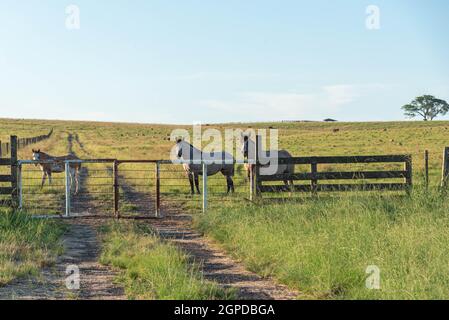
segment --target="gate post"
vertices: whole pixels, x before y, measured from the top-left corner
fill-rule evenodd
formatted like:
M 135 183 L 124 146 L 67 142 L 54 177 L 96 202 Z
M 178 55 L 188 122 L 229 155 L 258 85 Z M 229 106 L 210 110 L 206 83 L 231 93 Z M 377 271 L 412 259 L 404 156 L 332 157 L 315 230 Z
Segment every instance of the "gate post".
M 156 196 L 155 211 L 155 217 L 157 218 L 161 218 L 160 201 L 160 162 L 158 161 L 156 161 L 155 174 L 155 179 L 156 179 L 155 183 L 156 193 L 155 191 Z
M 254 179 L 255 190 L 254 190 L 257 197 L 261 195 L 261 193 L 260 189 L 261 183 L 259 178 L 260 174 L 260 162 L 259 155 L 261 147 L 260 143 L 261 143 L 260 135 L 256 135 L 255 148 L 255 158 L 254 175 L 253 179 Z
M 18 165 L 18 193 L 19 209 L 22 209 L 23 207 L 23 193 L 22 176 L 22 165 L 20 162 Z
M 250 186 L 250 191 L 249 189 L 250 195 L 249 200 L 252 201 L 253 201 L 254 193 L 254 168 L 248 158 L 249 173 L 250 177 L 250 182 L 249 180 Z
M 405 164 L 405 170 L 407 174 L 405 181 L 407 185 L 407 194 L 410 195 L 412 190 L 413 179 L 412 172 L 412 157 L 413 156 L 409 155 Z
M 113 178 L 114 198 L 114 214 L 117 219 L 120 218 L 119 205 L 119 192 L 118 173 L 118 164 L 117 160 L 114 160 L 113 165 Z
M 203 197 L 202 208 L 202 212 L 205 213 L 206 213 L 208 204 L 207 201 L 208 194 L 207 193 L 208 190 L 207 185 L 207 177 L 208 179 L 207 172 L 207 165 L 204 161 L 203 163 L 202 169 L 203 173 L 202 195 Z
M 17 208 L 19 204 L 18 197 L 18 186 L 17 165 L 17 136 L 11 136 L 10 139 L 11 155 L 10 160 L 11 158 L 11 169 L 12 191 L 12 204 L 14 208 Z
M 70 205 L 71 207 L 70 200 L 71 200 L 70 197 L 71 182 L 70 177 L 70 165 L 69 161 L 65 161 L 65 216 L 68 217 L 70 216 Z

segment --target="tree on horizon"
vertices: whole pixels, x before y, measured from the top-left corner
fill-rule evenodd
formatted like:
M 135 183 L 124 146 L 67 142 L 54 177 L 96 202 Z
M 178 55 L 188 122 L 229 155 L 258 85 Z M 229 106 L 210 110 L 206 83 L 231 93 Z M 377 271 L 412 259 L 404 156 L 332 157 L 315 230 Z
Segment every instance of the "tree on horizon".
M 411 103 L 406 105 L 402 106 L 402 108 L 405 112 L 404 113 L 407 117 L 412 118 L 419 116 L 423 117 L 423 121 L 432 121 L 438 116 L 442 115 L 443 117 L 449 110 L 449 104 L 444 100 L 436 98 L 431 95 L 424 95 L 414 99 Z

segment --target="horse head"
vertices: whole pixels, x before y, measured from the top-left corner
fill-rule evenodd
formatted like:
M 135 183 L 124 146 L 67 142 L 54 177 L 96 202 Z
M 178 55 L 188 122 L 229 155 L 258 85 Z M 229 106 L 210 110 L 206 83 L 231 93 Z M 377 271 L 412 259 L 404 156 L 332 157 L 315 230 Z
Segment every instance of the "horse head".
M 250 134 L 242 134 L 242 146 L 241 150 L 243 154 L 244 158 L 248 158 L 249 153 L 253 151 L 252 149 L 254 148 L 254 143 L 250 138 Z
M 177 156 L 179 159 L 182 158 L 184 146 L 186 144 L 183 138 L 177 138 L 176 141 L 176 150 L 175 152 Z
M 41 153 L 40 149 L 34 150 L 36 149 L 32 149 L 33 156 L 32 156 L 34 161 L 38 161 L 41 160 Z

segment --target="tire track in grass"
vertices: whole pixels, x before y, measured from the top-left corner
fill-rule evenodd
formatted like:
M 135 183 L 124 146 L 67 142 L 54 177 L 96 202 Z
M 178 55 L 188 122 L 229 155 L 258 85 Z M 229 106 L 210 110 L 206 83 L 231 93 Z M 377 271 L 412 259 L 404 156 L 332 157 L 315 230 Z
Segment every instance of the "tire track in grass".
M 89 176 L 89 169 L 87 165 L 83 164 L 81 167 L 79 174 L 79 192 L 75 195 L 72 191 L 71 211 L 73 215 L 80 216 L 93 214 L 95 210 L 95 200 L 90 191 L 89 186 L 87 183 L 87 180 Z M 68 153 L 79 157 L 74 150 L 74 142 L 76 142 L 79 146 L 82 151 L 85 152 L 83 145 L 80 142 L 78 135 L 76 134 L 69 133 L 67 138 L 68 142 Z
M 199 265 L 203 276 L 207 280 L 212 281 L 225 288 L 232 288 L 236 291 L 238 299 L 274 300 L 285 300 L 296 299 L 298 296 L 298 292 L 288 289 L 286 286 L 278 284 L 271 279 L 264 279 L 258 275 L 247 270 L 242 264 L 231 258 L 217 245 L 196 231 L 192 224 L 192 216 L 184 213 L 182 209 L 175 209 L 168 206 L 163 206 L 162 210 L 164 218 L 147 220 L 141 223 L 149 223 L 155 231 L 161 238 L 173 243 L 185 252 L 191 257 L 191 262 Z M 150 193 L 144 193 L 137 190 L 133 187 L 125 182 L 126 178 L 120 175 L 121 182 L 120 187 L 122 188 L 125 200 L 130 200 L 131 203 L 138 203 L 137 208 L 139 212 L 154 212 L 154 200 Z M 146 203 L 150 207 L 144 207 Z
M 67 229 L 62 240 L 65 252 L 57 258 L 56 262 L 53 266 L 43 268 L 38 277 L 32 277 L 17 279 L 6 286 L 0 288 L 0 299 L 43 300 L 68 299 L 97 300 L 106 299 L 111 300 L 126 299 L 123 287 L 119 286 L 113 282 L 118 273 L 106 266 L 101 265 L 98 261 L 101 249 L 100 242 L 98 238 L 97 227 L 103 222 L 84 219 L 67 221 Z M 66 285 L 67 274 L 66 273 L 67 267 L 72 265 L 78 266 L 80 274 L 80 288 L 76 290 L 69 290 Z M 79 186 L 87 190 L 87 196 L 76 210 L 90 209 L 93 198 L 89 195 L 88 186 L 84 184 Z M 68 151 L 73 153 L 73 135 L 69 133 L 67 139 Z M 88 176 L 88 168 L 85 168 L 84 175 Z
M 79 263 L 80 272 L 83 276 L 84 281 L 79 294 L 79 298 L 84 299 L 125 299 L 124 289 L 113 282 L 118 273 L 106 266 L 101 265 L 98 261 L 101 247 L 98 239 L 97 228 L 102 224 L 101 220 L 96 221 L 88 219 L 81 219 L 70 224 L 69 236 L 65 238 L 66 244 L 71 250 L 72 255 L 68 257 L 75 260 L 75 264 Z M 74 196 L 74 201 L 72 209 L 77 216 L 102 215 L 107 215 L 111 213 L 104 212 L 95 205 L 95 200 L 90 191 L 89 185 L 85 182 L 89 176 L 89 168 L 85 165 L 81 167 L 80 175 L 79 194 Z M 74 135 L 70 133 L 68 136 L 68 152 L 76 155 L 73 149 L 75 141 L 83 153 L 88 154 L 80 140 L 78 134 Z
M 114 300 L 125 299 L 124 289 L 114 284 L 115 273 L 108 268 L 99 264 L 98 260 L 100 252 L 100 245 L 95 228 L 90 224 L 83 221 L 70 221 L 68 224 L 68 229 L 63 237 L 64 253 L 57 258 L 56 262 L 53 266 L 44 268 L 38 277 L 32 277 L 16 279 L 12 283 L 0 288 L 0 300 L 7 300 L 15 299 L 22 300 L 54 300 L 67 299 L 96 300 L 109 299 Z M 72 290 L 67 288 L 66 283 L 68 275 L 66 272 L 67 267 L 73 265 L 79 267 L 80 277 L 80 286 L 79 290 Z

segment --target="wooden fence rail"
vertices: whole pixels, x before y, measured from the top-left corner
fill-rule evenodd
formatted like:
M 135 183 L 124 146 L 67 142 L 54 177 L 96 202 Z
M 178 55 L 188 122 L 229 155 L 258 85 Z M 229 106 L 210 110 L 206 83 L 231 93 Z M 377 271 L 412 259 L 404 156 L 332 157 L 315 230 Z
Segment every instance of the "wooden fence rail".
M 18 140 L 16 136 L 11 136 L 8 145 L 10 148 L 10 154 L 11 152 L 10 158 L 0 158 L 0 166 L 10 166 L 10 174 L 6 175 L 4 174 L 0 175 L 0 182 L 5 183 L 5 182 L 9 184 L 9 186 L 0 186 L 0 195 L 6 195 L 11 196 L 11 200 L 6 202 L 11 204 L 13 207 L 17 207 L 18 203 L 18 188 L 17 181 L 18 183 L 17 174 L 17 144 Z
M 310 192 L 315 193 L 319 191 L 352 191 L 356 190 L 360 191 L 381 190 L 402 190 L 409 191 L 412 185 L 412 155 L 375 155 L 373 156 L 342 156 L 320 157 L 298 157 L 277 159 L 279 165 L 291 164 L 298 165 L 310 165 L 310 172 L 290 174 L 261 175 L 260 172 L 261 165 L 257 163 L 255 172 L 256 190 L 257 193 L 268 192 Z M 319 172 L 317 167 L 321 164 L 373 164 L 376 163 L 404 163 L 404 170 L 367 171 L 343 171 Z M 402 179 L 402 182 L 384 183 L 363 183 L 343 184 L 339 183 L 333 184 L 319 184 L 319 180 L 370 180 L 373 179 Z M 281 182 L 289 180 L 298 181 L 311 181 L 308 185 L 301 184 L 292 186 L 280 185 L 267 185 L 263 182 L 273 182 L 277 181 Z

